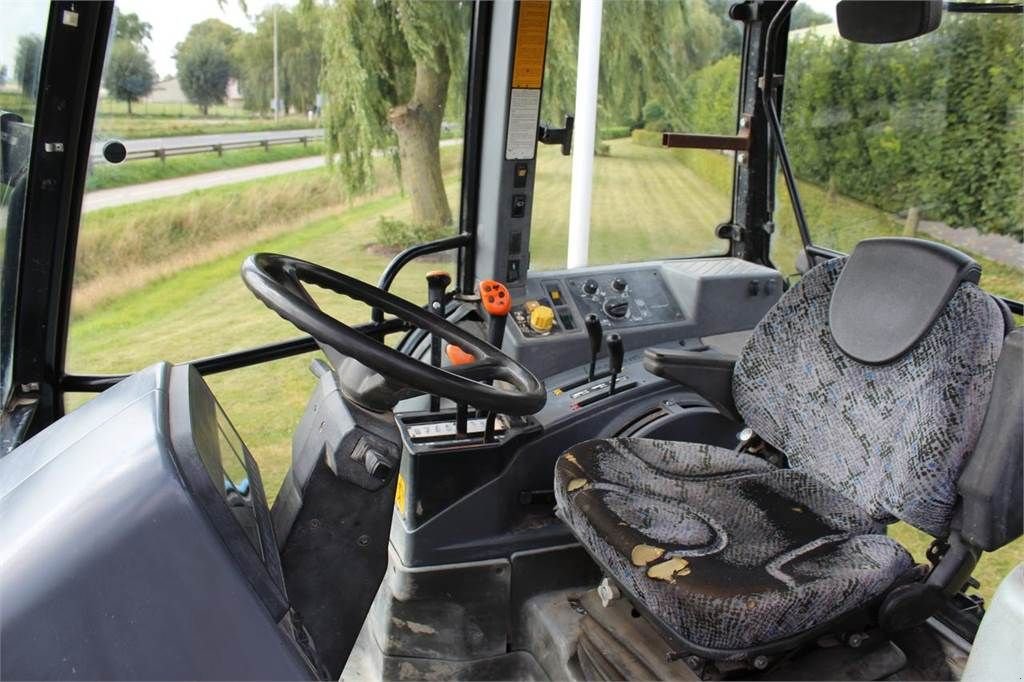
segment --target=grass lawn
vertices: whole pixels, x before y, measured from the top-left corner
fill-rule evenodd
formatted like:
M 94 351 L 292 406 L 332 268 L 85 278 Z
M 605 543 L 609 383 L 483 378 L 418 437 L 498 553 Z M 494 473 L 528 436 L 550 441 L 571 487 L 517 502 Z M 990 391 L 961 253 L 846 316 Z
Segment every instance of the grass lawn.
M 282 252 L 313 260 L 365 280 L 375 281 L 389 258 L 370 251 L 379 215 L 409 219 L 409 202 L 393 188 L 349 205 L 327 202 L 313 213 L 274 216 L 267 224 L 220 223 L 264 196 L 297 194 L 312 177 L 297 173 L 292 186 L 276 178 L 91 214 L 83 233 L 83 247 L 107 256 L 91 259 L 94 281 L 108 281 L 107 295 L 77 309 L 72 322 L 68 366 L 75 371 L 118 372 L 135 370 L 161 359 L 180 361 L 296 336 L 296 331 L 250 296 L 237 274 L 244 256 L 262 250 Z M 722 192 L 726 160 L 709 154 L 690 158 L 616 139 L 611 144 L 611 156 L 596 158 L 591 263 L 607 263 L 698 253 L 721 253 L 725 246 L 713 236 L 714 226 L 729 215 L 728 191 Z M 306 368 L 312 354 L 209 377 L 209 382 L 259 462 L 270 496 L 275 494 L 290 461 L 290 439 L 315 380 Z M 569 159 L 542 147 L 538 164 L 532 243 L 534 268 L 564 267 L 569 193 Z M 1020 542 L 984 558 L 978 573 L 986 597 L 1012 566 L 1024 560 L 1024 543 Z M 420 302 L 425 298 L 424 274 L 438 264 L 413 262 L 394 285 L 395 293 Z M 352 324 L 368 320 L 368 309 L 347 299 L 321 298 L 326 308 Z M 839 198 L 832 207 L 835 215 L 860 215 L 862 219 L 883 220 L 885 214 Z M 897 525 L 892 532 L 923 561 L 927 540 L 907 526 Z M 198 252 L 162 273 L 152 261 L 173 260 L 167 244 Z M 784 218 L 780 217 L 781 248 L 777 252 L 784 271 L 794 260 Z M 119 265 L 125 261 L 137 268 L 156 268 L 156 273 L 133 284 Z M 448 175 L 448 201 L 457 206 L 457 155 Z M 161 232 L 164 223 L 177 221 L 180 229 Z M 121 256 L 108 254 L 110 249 L 124 248 Z M 270 208 L 256 207 L 255 215 L 264 215 Z M 141 246 L 118 247 L 133 240 Z M 71 405 L 82 399 L 72 395 Z
M 128 161 L 115 165 L 100 161 L 93 164 L 86 186 L 87 191 L 107 189 L 209 172 L 305 157 L 323 155 L 323 146 L 320 142 L 307 145 L 297 144 L 275 145 L 266 149 L 257 148 L 225 150 L 222 155 L 212 152 L 169 157 L 162 161 L 158 159 L 142 159 Z

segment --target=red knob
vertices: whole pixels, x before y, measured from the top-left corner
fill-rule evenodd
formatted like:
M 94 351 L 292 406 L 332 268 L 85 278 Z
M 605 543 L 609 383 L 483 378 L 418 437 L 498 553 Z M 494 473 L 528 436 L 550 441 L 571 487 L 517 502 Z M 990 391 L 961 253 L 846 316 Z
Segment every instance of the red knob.
M 510 294 L 506 286 L 500 282 L 493 280 L 482 280 L 479 286 L 479 292 L 482 304 L 484 308 L 491 316 L 502 317 L 507 316 L 511 309 L 512 302 Z

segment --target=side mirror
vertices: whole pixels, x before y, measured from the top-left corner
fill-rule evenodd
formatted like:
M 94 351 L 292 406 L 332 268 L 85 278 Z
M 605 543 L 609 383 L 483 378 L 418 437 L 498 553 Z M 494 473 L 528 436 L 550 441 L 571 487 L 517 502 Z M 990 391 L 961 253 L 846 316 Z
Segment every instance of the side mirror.
M 840 35 L 847 40 L 860 43 L 881 44 L 900 42 L 921 36 L 937 29 L 940 25 L 943 8 L 943 0 L 889 0 L 883 3 L 871 0 L 841 0 L 836 7 L 836 21 Z

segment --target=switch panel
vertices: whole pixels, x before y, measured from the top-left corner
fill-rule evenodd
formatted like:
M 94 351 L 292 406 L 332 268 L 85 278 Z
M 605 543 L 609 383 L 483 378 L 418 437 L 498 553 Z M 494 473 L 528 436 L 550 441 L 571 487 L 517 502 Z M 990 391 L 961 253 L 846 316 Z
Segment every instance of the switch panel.
M 596 273 L 590 276 L 566 279 L 565 284 L 583 317 L 590 313 L 597 314 L 603 326 L 612 328 L 625 326 L 632 327 L 684 320 L 684 314 L 667 289 L 658 269 L 653 268 L 645 270 L 635 270 L 625 273 Z

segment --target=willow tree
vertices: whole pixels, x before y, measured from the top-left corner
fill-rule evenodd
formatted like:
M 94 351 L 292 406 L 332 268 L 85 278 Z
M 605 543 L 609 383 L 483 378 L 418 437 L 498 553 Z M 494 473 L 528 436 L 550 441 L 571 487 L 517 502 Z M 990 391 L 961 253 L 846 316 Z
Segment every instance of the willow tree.
M 603 6 L 601 49 L 598 95 L 599 118 L 603 125 L 643 125 L 643 109 L 648 102 L 657 101 L 676 119 L 683 118 L 685 83 L 688 76 L 722 56 L 727 47 L 726 32 L 730 29 L 727 17 L 717 15 L 706 0 L 659 0 L 646 2 L 606 2 Z M 579 16 L 579 0 L 555 0 L 553 4 L 543 110 L 545 118 L 556 119 L 573 109 L 574 105 Z
M 324 52 L 321 86 L 325 99 L 323 115 L 327 156 L 335 162 L 350 192 L 365 191 L 375 185 L 374 157 L 382 149 L 393 156 L 404 187 L 411 199 L 413 223 L 430 228 L 452 223 L 452 216 L 443 182 L 439 146 L 443 121 L 450 95 L 457 97 L 465 62 L 469 7 L 462 2 L 417 2 L 413 0 L 338 0 L 325 11 Z

